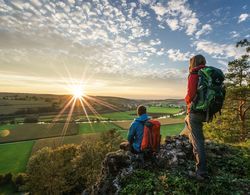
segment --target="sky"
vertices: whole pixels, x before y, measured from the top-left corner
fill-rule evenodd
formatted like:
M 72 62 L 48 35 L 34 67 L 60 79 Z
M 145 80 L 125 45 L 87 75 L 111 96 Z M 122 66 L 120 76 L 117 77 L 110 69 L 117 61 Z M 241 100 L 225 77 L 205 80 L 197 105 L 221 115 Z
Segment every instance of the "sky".
M 207 65 L 220 68 L 226 73 L 228 62 L 243 55 L 245 50 L 234 47 L 237 41 L 250 37 L 250 2 L 246 0 L 211 0 L 207 1 L 199 0 L 140 0 L 136 1 L 128 0 L 64 0 L 60 1 L 54 0 L 0 0 L 0 91 L 5 92 L 68 94 L 72 85 L 81 84 L 88 95 L 99 95 L 143 99 L 184 98 L 186 91 L 189 58 L 198 54 L 204 55 L 207 61 Z

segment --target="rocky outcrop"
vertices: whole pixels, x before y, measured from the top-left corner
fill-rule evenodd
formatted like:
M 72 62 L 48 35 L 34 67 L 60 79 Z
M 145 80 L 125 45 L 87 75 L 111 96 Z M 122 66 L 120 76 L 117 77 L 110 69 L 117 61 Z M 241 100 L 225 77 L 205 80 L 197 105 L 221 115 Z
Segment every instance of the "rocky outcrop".
M 185 162 L 188 159 L 193 159 L 192 151 L 192 147 L 187 138 L 183 136 L 176 136 L 174 137 L 166 137 L 165 144 L 162 145 L 158 154 L 152 157 L 143 156 L 139 154 L 135 155 L 128 151 L 119 150 L 119 151 L 108 154 L 105 159 L 103 163 L 101 175 L 99 180 L 93 188 L 91 194 L 118 194 L 121 188 L 119 181 L 123 178 L 133 173 L 135 169 L 142 168 L 163 168 L 174 169 Z

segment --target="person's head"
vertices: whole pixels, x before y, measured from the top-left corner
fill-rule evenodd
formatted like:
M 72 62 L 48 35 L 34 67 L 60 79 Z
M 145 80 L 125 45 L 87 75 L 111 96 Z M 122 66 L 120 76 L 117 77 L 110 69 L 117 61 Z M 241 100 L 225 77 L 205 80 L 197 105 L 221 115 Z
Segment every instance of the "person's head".
M 199 55 L 194 56 L 190 59 L 189 68 L 190 73 L 192 69 L 200 65 L 204 65 L 206 64 L 206 60 L 204 56 L 199 54 Z
M 137 115 L 142 116 L 140 115 L 146 114 L 147 110 L 146 112 L 146 107 L 142 105 L 139 105 L 137 108 Z

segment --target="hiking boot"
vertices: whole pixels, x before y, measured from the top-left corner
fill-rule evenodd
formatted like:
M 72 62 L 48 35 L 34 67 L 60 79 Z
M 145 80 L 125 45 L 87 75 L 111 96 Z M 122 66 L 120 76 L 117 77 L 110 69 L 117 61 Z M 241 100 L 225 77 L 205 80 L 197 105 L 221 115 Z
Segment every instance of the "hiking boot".
M 188 174 L 189 177 L 193 179 L 196 179 L 198 181 L 203 181 L 207 179 L 208 179 L 208 175 L 206 174 L 199 174 L 195 172 L 189 171 Z

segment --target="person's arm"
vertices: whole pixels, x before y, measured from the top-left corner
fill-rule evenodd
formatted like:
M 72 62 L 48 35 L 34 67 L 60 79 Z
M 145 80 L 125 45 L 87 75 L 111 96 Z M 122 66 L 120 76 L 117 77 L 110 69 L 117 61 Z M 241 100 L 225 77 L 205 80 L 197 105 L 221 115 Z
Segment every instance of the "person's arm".
M 131 127 L 129 128 L 128 137 L 128 142 L 131 144 L 133 144 L 133 140 L 135 135 L 136 130 L 135 125 L 135 123 L 132 123 Z
M 192 102 L 196 95 L 198 82 L 198 75 L 196 74 L 190 74 L 189 79 L 188 77 L 188 82 L 187 93 L 185 98 L 186 104 L 190 104 Z

